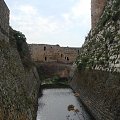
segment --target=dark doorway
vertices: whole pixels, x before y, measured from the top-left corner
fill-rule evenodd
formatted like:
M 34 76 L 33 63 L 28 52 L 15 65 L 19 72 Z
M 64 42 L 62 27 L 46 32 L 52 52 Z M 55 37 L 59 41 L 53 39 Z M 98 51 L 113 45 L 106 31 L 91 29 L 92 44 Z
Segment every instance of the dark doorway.
M 46 49 L 46 47 L 44 47 L 44 52 Z
M 45 61 L 47 61 L 47 57 L 45 57 Z
M 69 61 L 69 58 L 67 56 L 67 61 Z

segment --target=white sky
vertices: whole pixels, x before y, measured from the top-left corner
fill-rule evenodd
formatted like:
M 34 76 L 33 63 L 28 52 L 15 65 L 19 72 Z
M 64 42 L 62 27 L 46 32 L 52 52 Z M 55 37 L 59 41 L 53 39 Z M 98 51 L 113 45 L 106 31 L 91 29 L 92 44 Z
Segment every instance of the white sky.
M 29 43 L 48 44 L 58 44 L 61 46 L 80 47 L 84 43 L 85 37 L 88 33 L 91 27 L 91 19 L 90 4 L 91 0 L 5 0 L 10 10 L 10 24 L 12 28 L 22 32 L 26 36 L 28 44 Z

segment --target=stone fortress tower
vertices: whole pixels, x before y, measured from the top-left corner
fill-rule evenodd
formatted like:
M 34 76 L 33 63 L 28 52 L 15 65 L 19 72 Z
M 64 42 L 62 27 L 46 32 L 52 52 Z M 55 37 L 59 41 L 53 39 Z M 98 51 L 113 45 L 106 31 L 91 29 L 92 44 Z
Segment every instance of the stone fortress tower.
M 107 0 L 91 0 L 91 20 L 92 28 L 94 28 L 99 20 L 99 19 L 102 14 Z
M 5 2 L 3 1 L 5 0 L 0 0 L 0 43 L 2 41 L 9 42 L 9 14 L 10 12 Z

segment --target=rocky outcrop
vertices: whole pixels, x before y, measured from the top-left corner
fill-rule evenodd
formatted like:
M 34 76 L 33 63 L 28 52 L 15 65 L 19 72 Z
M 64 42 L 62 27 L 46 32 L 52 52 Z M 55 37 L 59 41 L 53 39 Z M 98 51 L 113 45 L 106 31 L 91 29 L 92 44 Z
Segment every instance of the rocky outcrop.
M 81 49 L 80 54 L 76 61 L 76 65 L 77 67 L 73 77 L 73 79 L 71 83 L 74 88 L 79 90 L 81 99 L 90 110 L 97 120 L 116 120 L 120 119 L 120 67 L 120 1 L 118 0 L 107 0 L 107 5 L 106 3 L 105 9 L 98 23 L 95 28 L 91 30 L 89 34 L 86 38 L 85 42 Z
M 0 61 L 0 105 L 0 120 L 35 120 L 36 116 L 36 112 L 38 92 L 40 83 L 38 74 L 34 65 L 30 64 L 25 58 L 27 58 L 26 54 L 24 54 L 21 58 L 22 51 L 21 54 L 18 50 L 17 41 L 15 37 L 15 30 L 14 32 L 11 28 L 10 31 L 10 37 L 9 41 L 4 40 L 0 39 L 0 56 L 1 54 Z M 26 47 L 26 45 L 27 45 L 25 41 L 21 41 L 21 50 L 27 49 L 28 48 L 23 48 L 23 46 Z M 28 65 L 29 63 L 29 67 L 27 66 L 26 67 L 26 63 Z

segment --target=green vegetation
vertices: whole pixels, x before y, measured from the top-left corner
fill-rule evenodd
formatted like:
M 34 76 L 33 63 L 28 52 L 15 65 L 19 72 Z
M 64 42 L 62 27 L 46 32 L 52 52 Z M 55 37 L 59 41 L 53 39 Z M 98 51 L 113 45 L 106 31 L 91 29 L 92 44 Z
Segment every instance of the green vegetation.
M 78 61 L 76 62 L 78 70 L 85 70 L 85 69 L 87 66 L 87 64 L 89 60 L 89 58 L 85 56 L 86 57 L 81 57 L 80 60 L 82 61 Z
M 117 12 L 117 13 L 112 16 L 112 20 L 115 22 L 119 19 L 120 15 L 120 11 Z
M 67 78 L 61 78 L 58 76 L 53 76 L 53 77 L 45 79 L 42 81 L 42 84 L 54 84 L 52 85 L 62 84 L 67 85 L 68 83 L 68 82 Z
M 114 9 L 118 9 L 118 8 L 120 4 L 120 0 L 116 0 L 116 2 L 114 4 Z
M 24 47 L 24 44 L 26 44 L 26 38 L 25 35 L 18 31 L 15 31 L 14 29 L 14 37 L 16 41 L 17 47 L 17 49 L 19 53 L 21 58 L 25 58 L 24 57 L 27 51 L 28 54 L 27 50 L 28 52 L 28 49 L 26 49 L 26 45 Z M 28 48 L 28 47 L 27 46 L 27 48 Z
M 25 35 L 18 31 L 13 30 L 13 36 L 16 42 L 17 48 L 18 51 L 23 64 L 25 68 L 29 68 L 33 65 L 30 54 L 29 48 L 27 44 Z
M 107 14 L 103 14 L 103 16 L 100 21 L 100 24 L 102 27 L 105 26 L 106 22 L 108 22 L 108 21 L 111 17 L 110 10 L 105 13 Z

